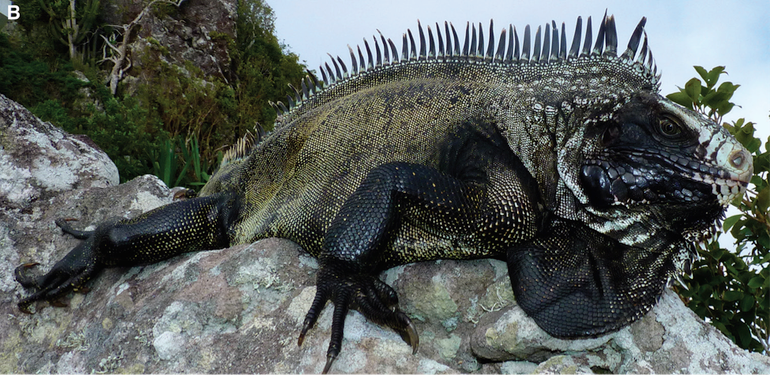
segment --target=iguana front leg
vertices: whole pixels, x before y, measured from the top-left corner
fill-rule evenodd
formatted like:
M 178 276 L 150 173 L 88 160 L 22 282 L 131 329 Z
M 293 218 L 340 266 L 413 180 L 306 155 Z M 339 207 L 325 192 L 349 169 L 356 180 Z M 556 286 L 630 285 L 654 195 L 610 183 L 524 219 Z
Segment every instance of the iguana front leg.
M 298 342 L 301 344 L 307 332 L 315 323 L 326 302 L 330 300 L 334 303 L 332 331 L 324 372 L 328 371 L 340 351 L 343 335 L 344 320 L 349 308 L 354 308 L 370 320 L 389 327 L 400 333 L 416 352 L 420 340 L 408 316 L 397 308 L 398 300 L 395 291 L 376 277 L 383 269 L 398 264 L 447 257 L 446 253 L 427 254 L 388 248 L 389 240 L 404 222 L 428 222 L 434 232 L 472 233 L 486 192 L 484 188 L 476 184 L 470 184 L 426 166 L 403 163 L 389 163 L 374 169 L 348 199 L 334 219 L 325 237 L 324 248 L 319 258 L 321 267 L 317 277 L 317 294 L 306 316 Z
M 76 231 L 59 219 L 57 223 L 64 231 L 77 237 L 86 239 L 55 264 L 49 272 L 39 277 L 29 276 L 26 271 L 37 263 L 26 263 L 16 268 L 14 277 L 23 287 L 36 290 L 33 294 L 21 300 L 18 304 L 21 311 L 28 313 L 30 305 L 37 301 L 47 300 L 53 303 L 59 298 L 69 292 L 80 288 L 103 268 L 121 266 L 133 266 L 161 261 L 185 252 L 226 247 L 229 243 L 228 231 L 238 201 L 227 195 L 220 194 L 211 196 L 176 202 L 148 212 L 129 220 L 111 220 L 101 224 L 92 232 Z
M 671 248 L 654 251 L 625 245 L 605 235 L 595 232 L 581 223 L 557 219 L 537 237 L 508 251 L 507 260 L 510 278 L 517 303 L 541 328 L 554 337 L 569 338 L 595 336 L 614 331 L 638 319 L 653 307 L 663 291 L 674 263 L 671 258 L 677 253 L 678 247 L 687 245 L 674 239 L 660 241 L 674 244 Z

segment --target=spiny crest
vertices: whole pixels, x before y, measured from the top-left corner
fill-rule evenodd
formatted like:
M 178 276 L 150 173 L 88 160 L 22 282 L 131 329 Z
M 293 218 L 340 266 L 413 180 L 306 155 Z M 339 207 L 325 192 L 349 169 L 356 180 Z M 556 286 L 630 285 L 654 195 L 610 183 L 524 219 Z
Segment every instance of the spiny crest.
M 329 56 L 331 65 L 327 62 L 319 67 L 322 78 L 320 82 L 310 72 L 301 82 L 301 88 L 292 87 L 293 95 L 287 95 L 287 102 L 269 103 L 284 117 L 322 91 L 371 71 L 401 64 L 436 61 L 441 62 L 459 62 L 468 61 L 476 63 L 502 64 L 550 64 L 583 58 L 608 60 L 617 59 L 630 65 L 636 64 L 644 74 L 650 76 L 652 87 L 658 87 L 660 77 L 651 52 L 644 29 L 646 17 L 642 18 L 636 27 L 623 53 L 618 57 L 617 52 L 618 41 L 614 17 L 605 13 L 595 41 L 592 36 L 591 17 L 587 18 L 586 35 L 582 36 L 582 18 L 578 16 L 571 46 L 567 49 L 567 36 L 564 23 L 558 28 L 555 21 L 545 25 L 545 30 L 538 26 L 532 43 L 530 26 L 526 25 L 521 45 L 516 27 L 510 26 L 501 30 L 499 38 L 495 44 L 493 20 L 489 26 L 489 37 L 486 43 L 482 25 L 467 24 L 461 50 L 457 29 L 450 23 L 444 21 L 443 34 L 437 22 L 434 30 L 427 25 L 427 37 L 418 19 L 419 50 L 411 29 L 403 35 L 400 57 L 395 43 L 390 39 L 386 39 L 378 29 L 380 43 L 376 36 L 372 38 L 374 53 L 368 41 L 364 39 L 364 51 L 359 45 L 355 50 L 349 46 L 351 65 L 350 70 L 340 57 Z
M 254 128 L 256 135 L 253 134 L 249 131 L 241 138 L 236 141 L 236 143 L 231 146 L 224 152 L 220 167 L 245 157 L 249 155 L 252 148 L 260 142 L 265 133 L 264 129 L 262 128 L 260 124 L 256 124 Z

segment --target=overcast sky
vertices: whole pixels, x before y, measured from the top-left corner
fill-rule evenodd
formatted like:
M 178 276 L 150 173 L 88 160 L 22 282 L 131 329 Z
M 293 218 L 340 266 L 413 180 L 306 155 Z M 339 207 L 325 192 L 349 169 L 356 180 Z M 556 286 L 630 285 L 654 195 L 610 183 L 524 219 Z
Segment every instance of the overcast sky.
M 743 117 L 756 123 L 764 144 L 770 132 L 770 0 L 736 2 L 703 0 L 695 1 L 647 0 L 641 1 L 568 1 L 546 0 L 534 1 L 502 0 L 420 0 L 356 1 L 334 0 L 317 1 L 305 0 L 268 0 L 276 15 L 277 37 L 313 69 L 328 61 L 327 52 L 349 61 L 348 43 L 354 47 L 380 30 L 386 38 L 393 39 L 400 51 L 402 34 L 410 27 L 415 32 L 418 18 L 424 26 L 450 21 L 461 31 L 468 21 L 488 27 L 490 19 L 494 20 L 496 38 L 502 28 L 512 24 L 521 32 L 527 23 L 535 28 L 553 20 L 560 24 L 565 21 L 568 33 L 573 33 L 577 16 L 592 16 L 595 36 L 598 23 L 606 10 L 615 15 L 621 52 L 641 17 L 647 16 L 646 29 L 652 51 L 662 76 L 662 94 L 668 94 L 697 74 L 692 66 L 699 65 L 707 69 L 723 64 L 730 75 L 721 78 L 741 85 L 732 100 L 743 107 L 734 109 L 725 120 L 734 120 Z

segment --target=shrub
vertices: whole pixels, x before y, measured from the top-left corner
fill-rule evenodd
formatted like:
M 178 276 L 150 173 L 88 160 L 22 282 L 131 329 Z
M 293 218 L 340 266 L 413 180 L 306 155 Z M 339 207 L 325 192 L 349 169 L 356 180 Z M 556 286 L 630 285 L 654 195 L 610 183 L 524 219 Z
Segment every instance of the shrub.
M 742 212 L 724 219 L 723 232 L 730 232 L 735 239 L 735 251 L 721 248 L 716 237 L 699 250 L 700 258 L 692 266 L 692 275 L 683 277 L 679 286 L 675 288 L 684 301 L 693 311 L 716 327 L 739 346 L 748 350 L 768 353 L 770 349 L 770 265 L 770 218 L 767 211 L 770 206 L 770 181 L 767 174 L 770 169 L 770 137 L 765 144 L 765 152 L 760 152 L 762 141 L 754 137 L 754 124 L 741 119 L 729 124 L 722 124 L 753 154 L 754 172 L 747 194 L 731 203 Z M 670 99 L 684 106 L 695 110 L 718 122 L 736 105 L 729 101 L 738 86 L 726 81 L 716 87 L 721 74 L 725 73 L 724 67 L 717 67 L 709 71 L 696 65 L 700 78 L 693 78 L 678 92 L 667 95 Z

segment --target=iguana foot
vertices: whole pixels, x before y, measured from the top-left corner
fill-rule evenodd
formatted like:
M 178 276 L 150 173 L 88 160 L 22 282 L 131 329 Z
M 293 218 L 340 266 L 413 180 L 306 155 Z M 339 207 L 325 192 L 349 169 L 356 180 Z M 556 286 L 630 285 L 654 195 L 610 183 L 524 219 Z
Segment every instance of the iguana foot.
M 31 314 L 29 308 L 34 302 L 45 300 L 54 306 L 67 306 L 58 299 L 69 292 L 78 290 L 83 291 L 87 290 L 83 286 L 97 271 L 96 261 L 91 250 L 91 243 L 93 242 L 90 238 L 79 245 L 53 266 L 49 272 L 41 276 L 33 276 L 28 274 L 28 270 L 39 264 L 35 262 L 26 263 L 17 267 L 14 272 L 14 278 L 25 288 L 36 289 L 33 294 L 22 299 L 18 304 L 20 311 Z
M 413 349 L 413 355 L 417 351 L 419 344 L 419 339 L 416 329 L 408 316 L 397 308 L 398 299 L 395 291 L 389 286 L 372 275 L 345 275 L 331 267 L 322 267 L 317 278 L 317 293 L 305 319 L 298 340 L 298 345 L 302 345 L 306 333 L 313 327 L 325 305 L 330 299 L 334 304 L 334 310 L 331 331 L 331 338 L 327 354 L 327 361 L 322 373 L 327 373 L 340 352 L 343 336 L 344 321 L 350 308 L 357 310 L 368 319 L 374 322 L 394 329 Z

